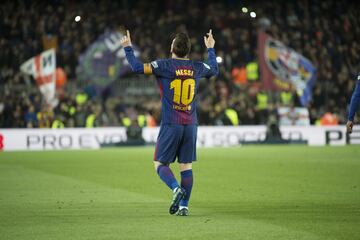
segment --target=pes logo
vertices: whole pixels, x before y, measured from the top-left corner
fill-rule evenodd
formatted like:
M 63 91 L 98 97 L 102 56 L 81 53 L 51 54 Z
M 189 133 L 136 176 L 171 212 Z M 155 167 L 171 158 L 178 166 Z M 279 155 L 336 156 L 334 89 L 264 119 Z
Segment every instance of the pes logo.
M 2 151 L 4 147 L 4 143 L 3 142 L 4 138 L 2 134 L 0 134 L 0 151 Z

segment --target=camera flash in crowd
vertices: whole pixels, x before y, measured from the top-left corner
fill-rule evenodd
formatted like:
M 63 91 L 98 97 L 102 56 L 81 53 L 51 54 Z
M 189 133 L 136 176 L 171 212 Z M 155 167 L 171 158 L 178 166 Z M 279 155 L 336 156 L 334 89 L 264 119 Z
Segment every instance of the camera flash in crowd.
M 217 63 L 222 63 L 223 61 L 222 57 L 218 56 L 216 58 Z
M 250 11 L 250 15 L 252 18 L 256 18 L 256 13 L 252 11 L 251 13 Z
M 247 13 L 248 11 L 249 10 L 245 7 L 242 7 L 242 11 L 243 13 Z
M 81 15 L 80 17 L 79 15 L 75 17 L 75 22 L 79 22 L 81 19 Z

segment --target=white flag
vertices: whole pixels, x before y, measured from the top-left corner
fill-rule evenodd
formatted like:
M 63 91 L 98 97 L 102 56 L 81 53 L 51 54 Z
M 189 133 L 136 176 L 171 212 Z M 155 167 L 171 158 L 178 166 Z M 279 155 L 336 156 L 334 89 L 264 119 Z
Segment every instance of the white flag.
M 32 75 L 36 81 L 37 84 L 47 103 L 54 107 L 58 104 L 58 100 L 55 95 L 56 81 L 56 56 L 55 49 L 52 49 L 45 51 L 38 55 L 28 60 L 19 67 L 21 71 L 26 74 Z

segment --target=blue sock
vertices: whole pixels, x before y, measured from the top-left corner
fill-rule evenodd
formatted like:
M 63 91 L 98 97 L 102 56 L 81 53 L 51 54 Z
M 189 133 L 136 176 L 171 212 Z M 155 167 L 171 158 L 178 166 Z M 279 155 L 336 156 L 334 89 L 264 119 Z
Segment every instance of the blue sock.
M 190 169 L 181 172 L 181 186 L 184 190 L 185 188 L 186 193 L 185 197 L 180 201 L 180 206 L 185 206 L 187 208 L 190 197 L 192 189 L 193 183 L 193 176 L 192 169 Z
M 157 169 L 157 172 L 161 180 L 172 190 L 173 190 L 178 187 L 179 187 L 179 185 L 176 180 L 173 173 L 169 167 L 169 166 L 164 165 L 160 165 Z

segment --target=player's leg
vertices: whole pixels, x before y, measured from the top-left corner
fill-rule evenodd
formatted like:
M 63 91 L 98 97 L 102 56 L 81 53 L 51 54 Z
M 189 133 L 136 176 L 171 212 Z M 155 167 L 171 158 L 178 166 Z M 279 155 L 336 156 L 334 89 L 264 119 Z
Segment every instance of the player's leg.
M 185 128 L 182 144 L 181 143 L 179 154 L 179 164 L 181 176 L 181 186 L 185 191 L 186 193 L 184 197 L 180 202 L 180 209 L 178 215 L 184 216 L 188 216 L 188 206 L 192 190 L 193 184 L 193 179 L 192 162 L 196 160 L 196 149 L 197 129 L 197 125 L 187 125 Z
M 185 216 L 189 215 L 188 214 L 188 205 L 192 191 L 193 181 L 192 163 L 179 163 L 181 178 L 181 186 L 185 191 L 185 195 L 181 201 L 180 202 L 179 210 L 178 215 Z
M 178 151 L 178 147 L 182 137 L 183 130 L 181 125 L 167 125 L 161 125 L 157 142 L 154 159 L 154 165 L 157 172 L 160 178 L 173 192 L 173 198 L 169 210 L 170 214 L 175 214 L 178 210 L 180 201 L 183 197 L 185 193 L 179 186 L 174 175 L 169 166 L 169 164 L 175 161 Z
M 175 191 L 179 186 L 179 185 L 172 171 L 169 166 L 169 165 L 162 164 L 162 163 L 158 161 L 154 161 L 154 163 L 155 169 L 161 180 L 173 191 Z

